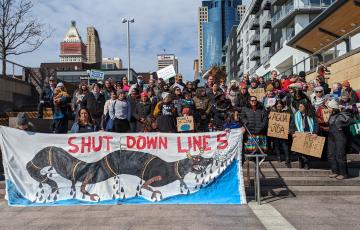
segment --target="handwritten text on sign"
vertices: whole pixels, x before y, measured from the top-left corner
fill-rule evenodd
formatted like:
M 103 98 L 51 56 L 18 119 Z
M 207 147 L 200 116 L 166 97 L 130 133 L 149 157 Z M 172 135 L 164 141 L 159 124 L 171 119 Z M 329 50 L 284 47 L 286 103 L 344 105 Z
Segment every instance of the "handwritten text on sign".
M 291 152 L 292 151 L 319 158 L 321 158 L 322 153 L 325 142 L 325 137 L 315 136 L 309 133 L 306 133 L 296 132 L 294 137 L 293 139 L 293 143 L 291 148 Z
M 193 116 L 186 116 L 182 117 L 177 117 L 177 129 L 179 132 L 188 131 L 194 130 L 194 121 Z
M 252 89 L 251 88 L 248 90 L 250 95 L 253 96 L 258 97 L 256 98 L 260 101 L 262 101 L 265 96 L 265 90 L 262 88 L 260 88 Z
M 270 112 L 269 118 L 268 135 L 268 136 L 278 138 L 284 139 L 288 139 L 289 129 L 290 117 L 291 115 L 287 113 L 284 113 Z

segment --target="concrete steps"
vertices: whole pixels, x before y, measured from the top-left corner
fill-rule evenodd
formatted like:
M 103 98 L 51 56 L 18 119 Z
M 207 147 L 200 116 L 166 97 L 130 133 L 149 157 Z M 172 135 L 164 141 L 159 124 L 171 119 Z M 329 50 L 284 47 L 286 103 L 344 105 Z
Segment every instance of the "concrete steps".
M 260 170 L 260 177 L 262 196 L 278 196 L 317 195 L 360 195 L 360 154 L 347 154 L 347 160 L 349 179 L 339 180 L 333 178 L 329 178 L 331 171 L 328 162 L 315 159 L 310 161 L 310 170 L 300 169 L 298 168 L 299 164 L 296 160 L 295 156 L 291 157 L 292 163 L 292 168 L 287 168 L 285 162 L 278 162 L 276 156 L 271 156 L 267 157 L 265 162 L 262 163 Z M 244 162 L 243 171 L 247 195 L 251 197 L 254 193 L 254 162 L 250 161 L 249 164 L 249 172 L 247 169 L 247 162 Z M 248 181 L 248 172 L 249 174 L 250 181 Z
M 261 196 L 266 199 L 268 197 L 275 196 L 279 197 L 286 196 L 325 196 L 323 195 L 330 196 L 343 196 L 360 195 L 360 186 L 290 186 L 286 187 L 266 186 L 261 186 Z M 247 190 L 248 197 L 253 197 L 254 192 L 253 187 Z
M 360 179 L 359 177 L 346 179 L 344 180 L 338 180 L 334 178 L 324 177 L 316 177 L 312 176 L 310 177 L 289 177 L 267 178 L 261 178 L 260 182 L 262 186 L 281 186 L 285 184 L 285 185 L 290 186 L 360 186 Z M 253 180 L 251 180 L 252 185 L 253 184 Z

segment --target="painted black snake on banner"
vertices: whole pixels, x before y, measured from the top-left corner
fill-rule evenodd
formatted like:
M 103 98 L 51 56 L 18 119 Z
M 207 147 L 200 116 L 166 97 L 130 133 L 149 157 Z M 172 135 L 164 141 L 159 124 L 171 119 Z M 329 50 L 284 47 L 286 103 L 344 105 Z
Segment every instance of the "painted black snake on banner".
M 161 191 L 155 191 L 150 187 L 160 187 L 171 183 L 179 179 L 181 186 L 187 187 L 183 180 L 186 175 L 191 172 L 197 174 L 202 174 L 213 161 L 211 158 L 204 158 L 200 156 L 189 156 L 185 159 L 173 162 L 167 162 L 154 155 L 142 152 L 125 150 L 120 150 L 112 152 L 98 161 L 93 163 L 87 163 L 76 158 L 71 155 L 62 148 L 54 147 L 46 147 L 38 152 L 32 160 L 27 163 L 26 168 L 31 177 L 40 183 L 39 186 L 43 184 L 48 184 L 51 188 L 51 193 L 56 193 L 59 189 L 57 183 L 47 174 L 42 174 L 41 170 L 49 166 L 49 171 L 53 169 L 62 177 L 72 181 L 72 190 L 75 190 L 75 183 L 82 182 L 80 190 L 83 194 L 89 196 L 91 200 L 96 200 L 97 194 L 90 194 L 86 189 L 87 184 L 95 184 L 123 174 L 131 175 L 139 177 L 144 182 L 141 186 L 141 189 L 145 189 L 152 192 L 152 199 L 156 197 L 156 193 L 161 195 Z

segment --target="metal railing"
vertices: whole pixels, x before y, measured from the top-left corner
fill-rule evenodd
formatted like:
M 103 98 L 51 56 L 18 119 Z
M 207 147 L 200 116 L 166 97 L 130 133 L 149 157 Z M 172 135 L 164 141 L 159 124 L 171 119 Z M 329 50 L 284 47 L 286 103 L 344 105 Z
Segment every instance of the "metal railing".
M 332 60 L 341 56 L 337 50 L 338 45 L 340 45 L 344 40 L 349 38 L 354 35 L 360 33 L 360 26 L 357 26 L 356 28 L 350 31 L 344 35 L 325 46 L 323 47 L 306 58 L 298 62 L 291 67 L 280 73 L 280 77 L 282 75 L 288 75 L 293 74 L 295 69 L 295 73 L 297 73 L 301 71 L 309 72 L 313 70 L 318 66 L 319 62 L 327 62 Z M 326 50 L 328 52 L 334 47 L 333 58 L 328 60 L 324 60 Z
M 250 54 L 250 59 L 253 60 L 259 58 L 260 58 L 260 49 L 257 49 L 253 50 Z
M 250 30 L 254 30 L 259 27 L 259 19 L 258 17 L 254 17 L 254 18 L 250 20 L 249 25 Z
M 260 34 L 258 33 L 253 34 L 250 38 L 250 42 L 251 44 L 260 42 Z
M 310 0 L 304 1 L 294 0 L 293 2 L 287 5 L 282 6 L 280 10 L 272 17 L 272 25 L 274 25 L 295 11 L 301 9 L 312 9 L 310 8 L 318 9 L 325 8 L 331 5 L 331 4 L 334 0 L 329 1 L 323 0 L 319 1 L 319 3 L 315 3 Z

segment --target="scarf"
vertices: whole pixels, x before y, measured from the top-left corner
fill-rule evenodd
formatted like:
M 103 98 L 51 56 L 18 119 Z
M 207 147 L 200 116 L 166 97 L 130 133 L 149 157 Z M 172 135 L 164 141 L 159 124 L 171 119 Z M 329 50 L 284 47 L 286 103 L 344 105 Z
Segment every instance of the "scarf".
M 295 118 L 295 124 L 297 128 L 298 131 L 300 132 L 304 132 L 304 127 L 305 129 L 304 123 L 303 125 L 302 115 L 300 111 L 298 111 L 297 113 L 296 111 Z M 308 116 L 307 117 L 306 115 L 307 119 L 309 125 L 310 133 L 313 133 L 314 129 L 314 123 L 313 118 L 312 118 Z

